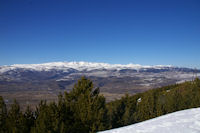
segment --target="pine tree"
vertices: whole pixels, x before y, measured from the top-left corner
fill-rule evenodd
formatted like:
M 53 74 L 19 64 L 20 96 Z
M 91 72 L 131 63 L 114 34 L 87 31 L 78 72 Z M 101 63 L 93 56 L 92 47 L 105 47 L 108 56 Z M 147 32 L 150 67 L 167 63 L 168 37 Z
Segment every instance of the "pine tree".
M 33 111 L 31 110 L 29 106 L 26 108 L 26 110 L 24 114 L 25 122 L 24 121 L 27 131 L 25 132 L 30 133 L 31 129 L 32 126 L 33 128 L 35 119 Z
M 14 102 L 11 106 L 11 108 L 8 113 L 7 121 L 6 122 L 8 126 L 8 131 L 11 133 L 26 133 L 27 129 L 27 127 L 25 125 L 25 119 L 21 111 L 20 112 L 20 107 L 16 100 L 14 100 Z
M 7 131 L 6 122 L 7 114 L 7 110 L 6 105 L 3 99 L 4 98 L 0 96 L 0 133 L 6 133 Z
M 31 132 L 34 133 L 51 133 L 51 124 L 49 111 L 48 104 L 47 106 L 46 101 L 41 101 L 39 105 L 36 110 L 36 115 L 37 119 L 36 119 L 34 128 L 32 128 Z
M 105 122 L 107 117 L 106 115 L 107 113 L 105 99 L 102 95 L 99 95 L 99 88 L 94 89 L 92 81 L 89 80 L 84 77 L 82 77 L 81 80 L 80 79 L 76 85 L 75 83 L 73 90 L 70 92 L 65 94 L 65 99 L 66 97 L 67 104 L 70 104 L 70 109 L 73 113 L 74 124 L 72 125 L 73 129 L 71 129 L 77 133 L 80 132 L 85 133 L 92 132 L 92 133 L 97 131 L 105 129 Z

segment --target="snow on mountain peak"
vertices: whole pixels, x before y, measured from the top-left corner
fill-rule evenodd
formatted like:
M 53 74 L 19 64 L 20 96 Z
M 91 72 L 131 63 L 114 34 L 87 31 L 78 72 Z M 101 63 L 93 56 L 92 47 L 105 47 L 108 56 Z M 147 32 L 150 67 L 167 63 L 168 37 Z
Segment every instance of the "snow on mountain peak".
M 0 71 L 1 73 L 6 72 L 10 70 L 21 69 L 26 69 L 38 71 L 48 71 L 53 69 L 62 70 L 66 70 L 71 68 L 82 71 L 80 70 L 86 70 L 103 69 L 113 69 L 117 70 L 126 69 L 134 69 L 138 70 L 144 68 L 142 69 L 151 68 L 160 69 L 164 67 L 172 67 L 170 66 L 164 66 L 160 65 L 154 66 L 144 66 L 137 64 L 126 64 L 128 65 L 116 64 L 100 63 L 86 62 L 81 61 L 79 62 L 54 62 L 39 64 L 16 64 L 8 66 L 0 66 Z

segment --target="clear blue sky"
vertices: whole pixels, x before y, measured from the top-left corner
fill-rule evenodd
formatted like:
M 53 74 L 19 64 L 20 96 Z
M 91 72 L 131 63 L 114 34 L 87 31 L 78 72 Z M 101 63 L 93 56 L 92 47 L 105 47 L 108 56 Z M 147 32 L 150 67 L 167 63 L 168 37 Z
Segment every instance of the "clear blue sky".
M 0 0 L 0 65 L 21 64 L 28 63 L 40 63 L 56 61 L 83 61 L 115 63 L 123 64 L 132 63 L 147 65 L 169 64 L 177 66 L 194 67 L 200 68 L 200 0 L 62 0 Z

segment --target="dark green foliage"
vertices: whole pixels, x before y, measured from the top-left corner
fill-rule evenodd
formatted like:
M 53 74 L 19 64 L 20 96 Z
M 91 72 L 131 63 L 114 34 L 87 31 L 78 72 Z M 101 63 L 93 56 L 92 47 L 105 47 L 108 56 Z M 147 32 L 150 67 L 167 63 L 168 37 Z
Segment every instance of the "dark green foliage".
M 0 95 L 0 133 L 5 133 L 7 129 L 6 130 L 6 125 L 7 111 L 6 105 L 2 97 Z
M 11 107 L 11 108 L 8 113 L 6 124 L 7 124 L 8 128 L 7 128 L 9 133 L 26 133 L 28 129 L 28 127 L 27 127 L 25 122 L 27 121 L 25 120 L 24 116 L 20 110 L 20 106 L 19 105 L 16 101 L 17 100 L 15 100 Z
M 112 102 L 108 104 L 109 111 L 108 115 L 109 113 L 110 119 L 110 128 L 114 128 L 119 127 L 130 124 L 133 120 L 133 114 L 135 111 L 135 104 L 132 103 L 136 103 L 136 100 L 131 98 L 127 93 L 126 95 L 119 100 Z
M 85 133 L 91 132 L 95 132 L 99 130 L 104 130 L 106 125 L 106 113 L 107 115 L 105 99 L 102 95 L 99 95 L 99 88 L 97 88 L 93 90 L 93 83 L 89 80 L 83 77 L 82 79 L 78 81 L 78 83 L 74 85 L 74 87 L 72 91 L 68 93 L 66 92 L 65 94 L 66 104 L 71 106 L 67 107 L 72 111 L 71 113 L 73 117 L 74 124 L 72 125 L 70 125 L 72 129 L 73 130 L 69 132 L 73 132 L 73 131 Z M 80 131 L 75 131 L 78 130 Z
M 35 126 L 34 125 L 34 121 L 35 119 L 33 111 L 31 110 L 29 106 L 28 106 L 25 112 L 24 113 L 24 117 L 25 121 L 24 122 L 26 123 L 24 123 L 27 128 L 26 127 L 26 131 L 27 133 L 31 131 L 31 127 Z
M 156 117 L 169 113 L 181 110 L 186 109 L 197 107 L 200 107 L 200 80 L 198 79 L 194 79 L 196 80 L 190 82 L 186 82 L 181 84 L 172 85 L 156 89 L 150 90 L 146 92 L 132 96 L 126 96 L 118 100 L 108 103 L 108 107 L 110 116 L 110 128 L 113 128 L 126 125 L 135 123 L 150 119 Z M 130 112 L 130 108 L 131 106 L 131 110 Z
M 45 133 L 43 132 L 52 133 L 87 133 L 91 132 L 92 133 L 97 131 L 106 129 L 107 112 L 106 107 L 105 98 L 101 95 L 99 95 L 99 88 L 97 88 L 93 90 L 93 83 L 89 80 L 83 77 L 81 80 L 80 79 L 76 85 L 75 83 L 73 90 L 70 92 L 65 92 L 64 98 L 61 94 L 58 98 L 59 99 L 57 104 L 55 103 L 51 103 L 47 106 L 46 102 L 41 102 L 37 109 L 36 114 L 37 118 L 35 121 L 35 125 L 33 129 L 32 130 L 33 133 Z
M 193 81 L 180 84 L 172 85 L 152 90 L 132 96 L 126 95 L 120 99 L 106 104 L 105 98 L 99 94 L 99 88 L 94 88 L 93 83 L 89 80 L 83 77 L 74 86 L 73 90 L 70 92 L 65 92 L 64 96 L 61 93 L 58 97 L 58 102 L 56 103 L 54 102 L 47 104 L 46 101 L 41 101 L 39 105 L 37 106 L 36 111 L 32 111 L 28 106 L 24 113 L 21 112 L 19 105 L 16 101 L 12 104 L 11 109 L 7 112 L 6 106 L 2 97 L 0 97 L 0 133 L 93 133 L 99 131 L 108 129 L 115 128 L 139 122 L 173 112 L 180 110 L 197 107 L 200 107 L 200 80 L 196 79 Z

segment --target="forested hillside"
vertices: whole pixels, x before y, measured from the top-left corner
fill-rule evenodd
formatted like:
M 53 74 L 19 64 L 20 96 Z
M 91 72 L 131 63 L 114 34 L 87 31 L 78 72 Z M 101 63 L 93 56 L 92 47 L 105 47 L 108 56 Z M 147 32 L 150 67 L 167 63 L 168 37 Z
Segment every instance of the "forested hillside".
M 186 109 L 197 107 L 200 107 L 200 81 L 198 78 L 193 81 L 189 82 L 184 82 L 186 83 L 172 85 L 156 89 L 149 90 L 149 91 L 132 96 L 130 96 L 127 94 L 119 100 L 114 101 L 107 104 L 110 126 L 110 128 L 114 128 L 123 126 L 143 121 L 169 113 L 181 110 Z
M 0 133 L 93 133 L 99 131 L 123 126 L 139 122 L 173 112 L 180 110 L 196 107 L 200 107 L 200 81 L 197 77 L 194 81 L 177 84 L 155 89 L 150 90 L 146 92 L 130 96 L 127 94 L 119 100 L 116 100 L 112 102 L 106 103 L 104 96 L 99 94 L 99 88 L 94 88 L 92 81 L 89 80 L 83 77 L 73 87 L 72 91 L 61 94 L 58 97 L 58 102 L 53 102 L 49 104 L 42 100 L 34 111 L 27 107 L 26 111 L 22 112 L 19 105 L 16 100 L 9 110 L 7 110 L 6 105 L 2 97 L 0 97 Z

